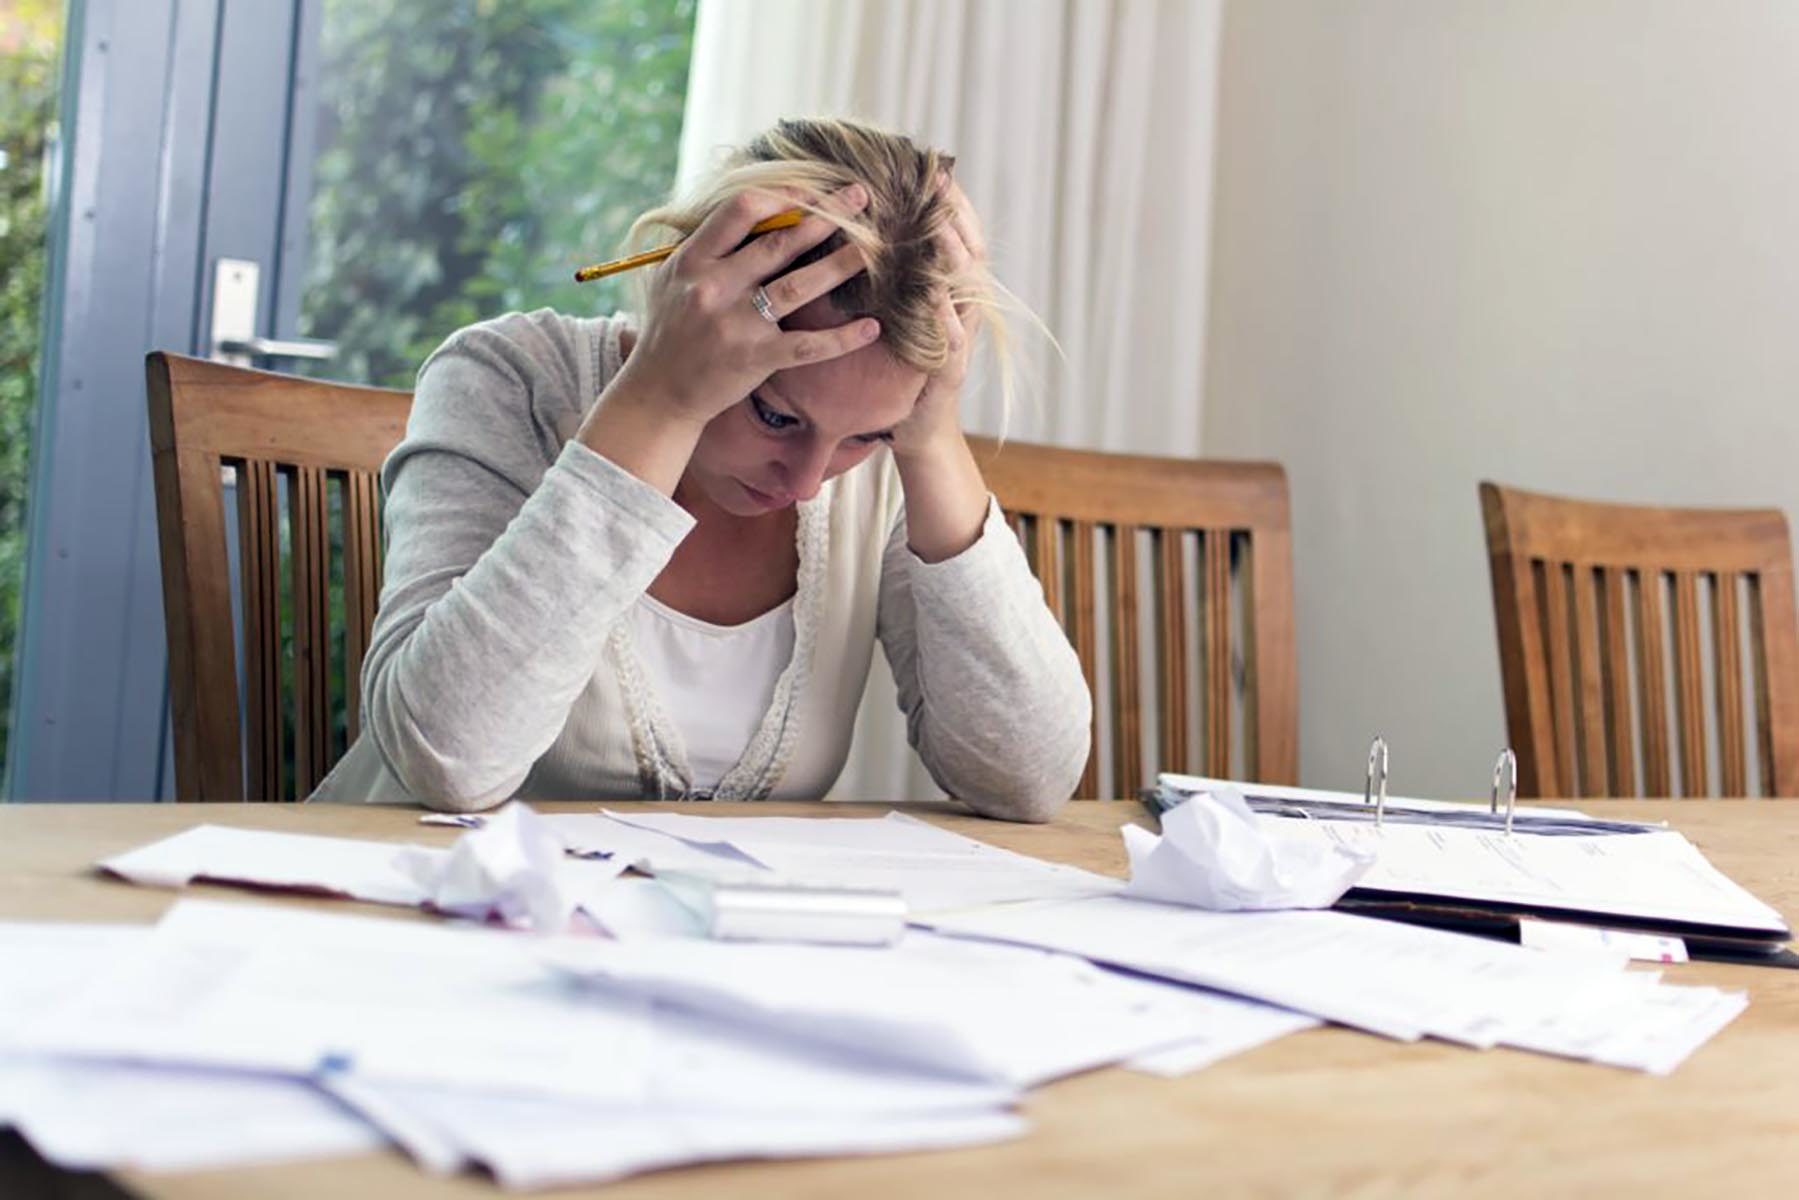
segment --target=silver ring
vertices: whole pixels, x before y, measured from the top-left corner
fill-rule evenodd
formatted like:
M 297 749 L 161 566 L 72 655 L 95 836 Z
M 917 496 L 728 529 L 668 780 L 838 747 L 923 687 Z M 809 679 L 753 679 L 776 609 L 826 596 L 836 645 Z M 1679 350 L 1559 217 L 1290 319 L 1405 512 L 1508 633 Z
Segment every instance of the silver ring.
M 750 294 L 750 301 L 760 316 L 765 320 L 771 323 L 778 323 L 779 318 L 775 312 L 771 300 L 763 287 L 759 286 Z

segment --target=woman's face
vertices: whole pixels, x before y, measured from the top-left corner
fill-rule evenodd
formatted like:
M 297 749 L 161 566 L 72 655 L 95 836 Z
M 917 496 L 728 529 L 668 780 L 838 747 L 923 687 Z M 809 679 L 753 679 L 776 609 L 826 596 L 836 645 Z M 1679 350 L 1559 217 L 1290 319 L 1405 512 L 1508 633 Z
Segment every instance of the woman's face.
M 839 358 L 777 372 L 751 395 L 713 419 L 704 430 L 689 464 L 684 483 L 695 487 L 715 506 L 737 516 L 752 518 L 815 496 L 824 482 L 859 464 L 884 443 L 890 430 L 910 414 L 925 384 L 925 374 L 902 363 L 879 341 Z M 822 299 L 790 315 L 782 324 L 788 330 L 825 328 L 842 323 L 843 317 Z

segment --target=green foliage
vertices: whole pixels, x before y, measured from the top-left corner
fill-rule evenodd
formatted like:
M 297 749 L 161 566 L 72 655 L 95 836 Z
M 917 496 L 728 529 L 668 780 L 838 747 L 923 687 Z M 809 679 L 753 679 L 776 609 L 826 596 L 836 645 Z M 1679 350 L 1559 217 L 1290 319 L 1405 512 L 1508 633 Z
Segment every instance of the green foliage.
M 339 357 L 310 369 L 333 379 L 409 388 L 422 360 L 454 329 L 508 310 L 552 307 L 574 313 L 612 311 L 623 301 L 625 280 L 575 286 L 573 268 L 612 255 L 636 215 L 666 199 L 675 171 L 696 0 L 326 0 L 319 92 L 321 101 L 301 332 L 339 342 Z M 359 684 L 346 676 L 342 626 L 335 627 L 328 683 L 334 757 L 348 744 L 347 693 Z M 341 493 L 331 489 L 329 612 L 343 612 Z M 290 591 L 284 578 L 279 593 L 282 669 L 291 680 L 297 668 Z M 294 713 L 283 713 L 284 779 L 293 788 Z
M 504 311 L 549 306 L 572 312 L 610 311 L 622 302 L 621 280 L 575 286 L 569 276 L 576 265 L 612 255 L 635 215 L 665 199 L 674 175 L 693 26 L 695 0 L 328 0 L 308 282 L 302 318 L 304 332 L 340 342 L 340 357 L 316 369 L 335 378 L 407 387 L 424 357 L 453 329 Z
M 11 717 L 10 703 L 26 533 L 25 509 L 29 491 L 28 456 L 38 384 L 38 354 L 41 331 L 40 307 L 47 222 L 43 169 L 47 141 L 55 120 L 60 5 L 26 0 L 8 14 L 0 29 L 0 172 L 0 763 L 5 761 Z

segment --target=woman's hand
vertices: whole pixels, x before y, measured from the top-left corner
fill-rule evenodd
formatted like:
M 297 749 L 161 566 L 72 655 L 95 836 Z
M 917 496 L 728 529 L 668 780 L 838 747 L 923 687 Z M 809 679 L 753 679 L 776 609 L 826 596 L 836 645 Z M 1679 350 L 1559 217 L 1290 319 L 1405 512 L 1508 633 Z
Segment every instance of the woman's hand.
M 716 209 L 662 266 L 650 287 L 644 326 L 619 374 L 588 413 L 575 437 L 584 445 L 672 498 L 707 422 L 742 400 L 776 370 L 839 357 L 878 339 L 879 322 L 867 317 L 832 328 L 790 332 L 781 329 L 778 320 L 865 269 L 860 252 L 848 245 L 815 262 L 771 279 L 797 256 L 831 236 L 837 226 L 814 214 L 789 229 L 772 231 L 744 244 L 756 223 L 793 207 L 793 198 L 769 193 L 744 193 Z M 819 207 L 848 215 L 866 206 L 866 188 L 853 184 L 825 199 Z M 765 317 L 751 298 L 764 279 L 769 315 Z
M 842 356 L 879 338 L 879 321 L 866 317 L 827 329 L 787 332 L 775 322 L 866 269 L 859 251 L 849 244 L 813 263 L 771 279 L 797 256 L 828 238 L 837 226 L 814 214 L 791 228 L 766 233 L 743 245 L 756 223 L 794 207 L 792 198 L 773 193 L 742 193 L 718 208 L 676 250 L 650 284 L 643 329 L 619 379 L 618 388 L 651 399 L 669 420 L 700 427 L 745 397 L 777 370 Z M 859 211 L 868 201 L 866 188 L 855 183 L 823 199 L 819 207 L 846 215 Z M 769 315 L 762 315 L 752 297 L 764 279 Z
M 924 562 L 939 562 L 964 552 L 979 539 L 988 508 L 988 491 L 962 432 L 959 401 L 981 315 L 972 307 L 958 308 L 947 294 L 939 298 L 939 307 L 951 352 L 944 366 L 929 377 L 911 414 L 894 429 L 892 447 L 905 498 L 909 548 Z M 953 274 L 958 274 L 985 260 L 986 250 L 979 221 L 962 190 L 946 174 L 942 186 L 952 206 L 952 221 L 938 234 L 940 247 Z
M 894 429 L 893 450 L 900 458 L 926 452 L 961 441 L 960 399 L 980 321 L 980 312 L 972 307 L 957 307 L 947 294 L 939 297 L 938 309 L 949 343 L 949 359 L 941 369 L 929 376 L 911 415 Z M 952 220 L 937 234 L 939 247 L 951 273 L 957 275 L 986 260 L 986 247 L 979 220 L 962 189 L 946 173 L 941 186 L 951 206 Z

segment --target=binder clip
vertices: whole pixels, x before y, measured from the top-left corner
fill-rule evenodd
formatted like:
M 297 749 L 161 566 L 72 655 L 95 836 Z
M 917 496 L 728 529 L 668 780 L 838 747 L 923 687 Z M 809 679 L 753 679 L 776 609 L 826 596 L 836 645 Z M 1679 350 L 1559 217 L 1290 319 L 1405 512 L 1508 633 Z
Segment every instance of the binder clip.
M 1517 790 L 1517 760 L 1513 750 L 1508 746 L 1500 754 L 1495 764 L 1493 774 L 1490 807 L 1490 815 L 1498 816 L 1502 777 L 1505 783 L 1505 822 L 1504 831 L 1508 836 L 1512 834 Z
M 1368 757 L 1364 802 L 1373 804 L 1375 808 L 1375 825 L 1377 829 L 1382 827 L 1387 790 L 1389 769 L 1387 744 L 1382 736 L 1376 736 L 1371 744 Z M 1377 769 L 1378 773 L 1378 793 L 1377 788 Z

